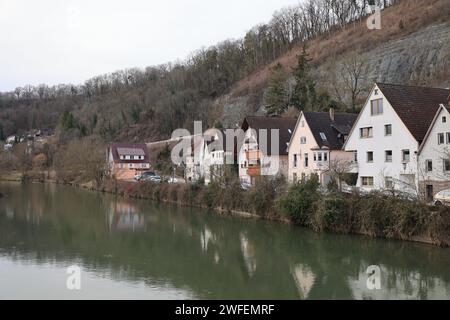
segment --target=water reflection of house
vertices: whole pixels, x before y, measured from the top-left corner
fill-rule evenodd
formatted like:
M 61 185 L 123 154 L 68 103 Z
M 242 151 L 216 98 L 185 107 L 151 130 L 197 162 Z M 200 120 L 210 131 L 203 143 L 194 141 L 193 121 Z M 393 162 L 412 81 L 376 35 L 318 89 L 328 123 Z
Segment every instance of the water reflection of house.
M 445 279 L 429 275 L 420 271 L 389 268 L 385 265 L 380 265 L 381 272 L 380 273 L 381 277 L 380 281 L 381 289 L 377 290 L 370 290 L 367 285 L 368 275 L 366 266 L 361 266 L 358 275 L 348 277 L 348 282 L 354 299 L 360 300 L 435 300 L 450 299 L 450 295 L 449 286 Z
M 301 299 L 307 299 L 310 291 L 314 285 L 316 278 L 316 276 L 308 266 L 301 264 L 296 264 L 291 270 L 292 275 L 299 293 Z
M 203 232 L 202 231 L 200 239 L 201 241 L 202 251 L 205 252 L 206 252 L 208 248 L 208 244 L 215 241 L 215 237 L 214 235 L 209 228 L 205 226 L 205 228 Z
M 132 205 L 128 203 L 124 202 L 117 202 L 111 204 L 111 209 L 109 214 L 109 218 L 110 230 L 119 230 L 117 231 L 125 230 L 129 230 L 133 231 L 138 230 L 145 230 L 145 220 L 143 215 L 139 214 L 136 208 Z
M 243 233 L 240 234 L 241 249 L 243 256 L 243 257 L 247 271 L 250 277 L 255 273 L 256 269 L 256 260 L 255 247 L 250 242 L 247 236 Z

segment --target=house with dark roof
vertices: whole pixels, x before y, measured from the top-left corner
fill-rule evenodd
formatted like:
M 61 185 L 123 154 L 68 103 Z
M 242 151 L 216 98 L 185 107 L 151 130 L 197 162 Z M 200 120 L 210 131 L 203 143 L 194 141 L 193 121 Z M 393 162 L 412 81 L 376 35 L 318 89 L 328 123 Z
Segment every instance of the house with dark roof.
M 424 195 L 431 201 L 436 193 L 445 190 L 450 189 L 450 95 L 449 101 L 447 105 L 441 104 L 432 122 L 426 135 L 419 148 L 418 157 L 419 155 L 419 190 L 423 190 Z
M 419 195 L 420 172 L 423 168 L 419 163 L 419 149 L 425 138 L 441 104 L 446 104 L 450 93 L 449 89 L 432 88 L 380 83 L 376 83 L 370 93 L 356 121 L 344 146 L 345 150 L 354 154 L 358 169 L 358 177 L 357 186 L 368 191 L 376 189 L 395 189 Z
M 107 149 L 107 159 L 109 174 L 119 180 L 132 180 L 137 175 L 151 168 L 149 153 L 146 144 L 142 143 L 111 143 Z
M 332 108 L 329 112 L 302 112 L 299 117 L 287 148 L 289 156 L 289 181 L 294 183 L 302 179 L 310 177 L 313 174 L 317 174 L 322 185 L 326 186 L 334 175 L 333 168 L 336 167 L 336 170 L 345 166 L 351 169 L 354 154 L 341 150 L 357 117 L 357 114 L 341 113 L 336 113 Z
M 245 118 L 241 126 L 244 133 L 244 138 L 237 148 L 238 152 L 237 157 L 239 168 L 239 176 L 242 183 L 246 184 L 253 185 L 259 176 L 271 176 L 282 175 L 287 178 L 288 174 L 288 154 L 287 150 L 288 144 L 297 121 L 297 118 L 287 117 L 268 117 L 250 116 Z

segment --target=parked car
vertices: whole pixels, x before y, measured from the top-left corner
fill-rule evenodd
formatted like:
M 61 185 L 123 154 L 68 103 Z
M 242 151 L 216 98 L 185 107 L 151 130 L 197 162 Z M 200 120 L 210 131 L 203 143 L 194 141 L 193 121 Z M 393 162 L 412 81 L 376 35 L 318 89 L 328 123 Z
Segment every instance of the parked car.
M 250 190 L 248 189 L 252 188 L 252 184 L 244 181 L 245 182 L 241 182 L 241 188 L 244 190 Z
M 154 176 L 151 176 L 147 179 L 144 181 L 149 181 L 155 183 L 160 183 L 162 182 L 162 178 L 161 177 L 157 175 L 152 175 Z
M 145 181 L 157 175 L 153 172 L 142 172 L 144 173 L 139 173 L 135 175 L 135 180 L 138 181 Z
M 175 177 L 171 177 L 167 179 L 167 183 L 172 184 L 177 184 L 179 182 L 177 178 Z
M 450 189 L 446 190 L 441 191 L 434 196 L 434 204 L 439 206 L 440 205 L 450 205 Z

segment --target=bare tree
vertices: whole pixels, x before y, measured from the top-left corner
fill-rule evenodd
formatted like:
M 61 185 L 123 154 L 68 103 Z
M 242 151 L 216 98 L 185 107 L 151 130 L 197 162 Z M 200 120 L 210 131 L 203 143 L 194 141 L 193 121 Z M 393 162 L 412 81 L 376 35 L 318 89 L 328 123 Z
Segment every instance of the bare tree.
M 366 58 L 355 52 L 353 52 L 338 65 L 337 70 L 337 78 L 336 76 L 334 86 L 337 97 L 341 100 L 340 102 L 344 103 L 345 97 L 349 97 L 350 108 L 354 112 L 356 112 L 358 100 L 363 94 L 367 92 L 369 83 L 367 75 L 368 64 Z
M 348 178 L 350 173 L 354 166 L 352 162 L 344 159 L 333 159 L 335 160 L 330 160 L 329 165 L 327 172 L 338 184 L 339 191 L 342 191 L 343 182 L 345 182 Z

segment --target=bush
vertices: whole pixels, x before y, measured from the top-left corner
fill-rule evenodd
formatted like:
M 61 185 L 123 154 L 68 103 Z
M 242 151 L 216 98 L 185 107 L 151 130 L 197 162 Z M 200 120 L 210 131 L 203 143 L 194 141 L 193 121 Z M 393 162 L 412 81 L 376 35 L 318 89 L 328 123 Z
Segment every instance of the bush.
M 260 177 L 256 182 L 255 186 L 248 190 L 246 199 L 248 206 L 252 211 L 254 213 L 261 216 L 266 217 L 276 214 L 275 201 L 278 194 L 283 192 L 286 186 L 286 182 L 284 178 L 280 176 L 275 177 Z
M 320 184 L 317 176 L 313 176 L 308 180 L 304 180 L 290 187 L 287 193 L 281 196 L 278 202 L 279 209 L 293 222 L 300 225 L 307 225 L 310 223 L 311 217 L 314 212 L 315 206 L 320 198 L 320 195 L 318 191 Z
M 322 204 L 317 212 L 315 221 L 316 223 L 315 229 L 325 230 L 340 231 L 348 230 L 349 225 L 348 212 L 348 205 L 346 200 L 340 197 L 335 197 L 331 198 L 326 198 L 320 203 Z

